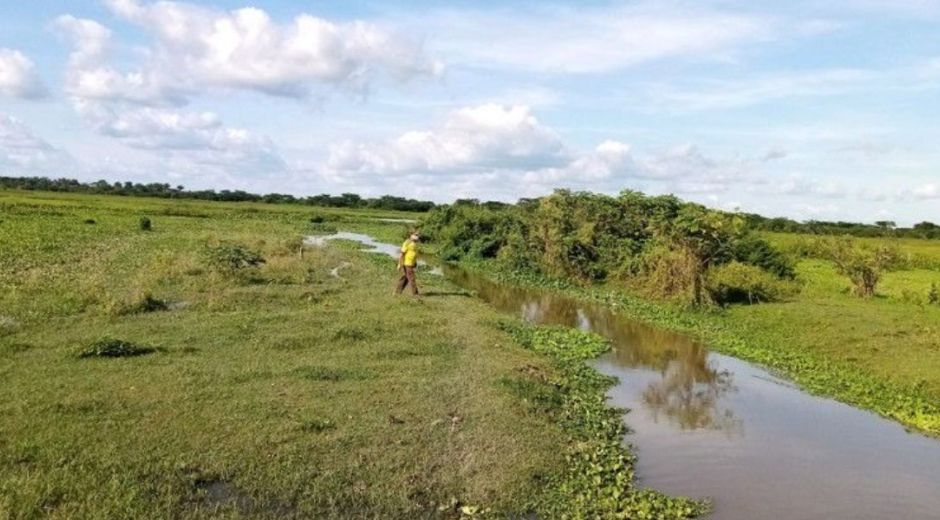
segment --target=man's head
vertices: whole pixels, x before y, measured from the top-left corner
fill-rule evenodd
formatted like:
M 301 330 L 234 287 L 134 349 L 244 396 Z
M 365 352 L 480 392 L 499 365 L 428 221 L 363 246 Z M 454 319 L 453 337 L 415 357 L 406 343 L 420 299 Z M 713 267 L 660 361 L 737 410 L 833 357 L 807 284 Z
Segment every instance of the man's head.
M 420 237 L 419 232 L 415 230 L 416 231 L 412 231 L 409 238 L 413 241 L 418 241 Z

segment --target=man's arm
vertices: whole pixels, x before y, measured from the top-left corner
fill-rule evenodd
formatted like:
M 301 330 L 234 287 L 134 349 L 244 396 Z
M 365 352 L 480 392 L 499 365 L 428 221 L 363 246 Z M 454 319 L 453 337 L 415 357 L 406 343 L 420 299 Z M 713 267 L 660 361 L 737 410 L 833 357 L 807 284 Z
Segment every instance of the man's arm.
M 403 269 L 405 252 L 403 250 L 399 255 L 398 260 L 397 269 L 399 270 Z

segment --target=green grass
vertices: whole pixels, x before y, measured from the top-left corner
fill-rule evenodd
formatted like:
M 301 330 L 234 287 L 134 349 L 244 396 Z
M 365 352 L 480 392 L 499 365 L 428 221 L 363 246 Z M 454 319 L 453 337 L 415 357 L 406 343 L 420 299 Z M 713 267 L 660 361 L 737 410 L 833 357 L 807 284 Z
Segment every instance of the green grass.
M 660 518 L 682 518 L 699 505 L 634 489 L 631 457 L 620 447 L 621 416 L 605 407 L 601 385 L 581 362 L 562 364 L 544 351 L 530 350 L 495 325 L 500 316 L 477 299 L 459 297 L 445 280 L 421 273 L 423 288 L 444 295 L 415 300 L 391 295 L 396 272 L 390 260 L 336 245 L 300 251 L 300 236 L 310 231 L 310 215 L 321 214 L 346 229 L 370 230 L 383 237 L 402 233 L 401 224 L 377 224 L 373 217 L 409 215 L 256 204 L 232 204 L 0 191 L 0 450 L 0 518 L 437 518 L 571 514 L 584 510 L 592 481 L 571 479 L 570 458 L 597 416 L 608 421 L 603 451 L 581 451 L 603 466 L 605 508 L 660 511 Z M 219 271 L 206 261 L 206 247 L 218 243 L 237 243 L 261 254 L 266 262 L 255 268 Z M 566 406 L 567 423 L 554 408 L 532 410 L 524 392 L 551 393 L 564 381 L 579 396 L 591 396 L 590 408 Z M 522 373 L 544 374 L 545 380 L 529 381 L 523 394 L 510 383 Z M 140 231 L 139 218 L 151 218 L 153 230 Z M 346 264 L 338 278 L 330 275 L 331 268 Z

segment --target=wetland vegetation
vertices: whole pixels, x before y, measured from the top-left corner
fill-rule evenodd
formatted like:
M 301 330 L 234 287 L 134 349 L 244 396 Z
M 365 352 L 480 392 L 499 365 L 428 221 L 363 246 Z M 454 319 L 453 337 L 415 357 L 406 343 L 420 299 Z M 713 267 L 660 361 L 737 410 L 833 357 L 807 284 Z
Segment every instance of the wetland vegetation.
M 918 239 L 854 238 L 842 243 L 854 256 L 835 258 L 831 238 L 753 229 L 742 216 L 716 212 L 675 199 L 626 193 L 619 198 L 561 192 L 542 200 L 498 205 L 465 201 L 423 214 L 371 209 L 0 190 L 0 442 L 0 517 L 401 517 L 502 517 L 534 513 L 544 517 L 691 518 L 708 510 L 709 504 L 645 489 L 636 475 L 621 410 L 610 407 L 604 396 L 614 381 L 585 364 L 609 347 L 603 338 L 576 330 L 523 326 L 423 266 L 420 274 L 426 297 L 417 301 L 393 297 L 394 264 L 344 239 L 306 246 L 303 237 L 355 230 L 397 245 L 411 222 L 421 219 L 432 250 L 464 267 L 505 284 L 536 286 L 604 304 L 620 313 L 691 334 L 715 349 L 780 371 L 808 390 L 869 409 L 929 433 L 940 434 L 940 311 L 936 294 L 940 279 L 940 242 Z M 878 278 L 866 295 L 852 279 L 852 265 L 875 269 Z
M 619 443 L 624 428 L 619 413 L 605 405 L 604 390 L 611 382 L 584 366 L 583 360 L 605 347 L 599 339 L 574 333 L 524 331 L 440 277 L 422 276 L 428 296 L 418 302 L 391 296 L 395 265 L 341 242 L 302 250 L 302 236 L 323 232 L 323 226 L 362 227 L 399 238 L 405 224 L 377 218 L 412 220 L 413 214 L 297 206 L 0 191 L 0 417 L 0 517 L 247 518 L 320 517 L 442 518 L 635 512 L 650 518 L 687 518 L 703 510 L 704 504 L 644 490 L 634 477 L 632 454 Z
M 583 298 L 603 301 L 624 312 L 656 324 L 693 334 L 715 349 L 776 369 L 813 392 L 866 408 L 933 435 L 940 434 L 940 316 L 935 287 L 940 283 L 940 241 L 908 238 L 856 238 L 764 232 L 749 225 L 746 216 L 711 210 L 670 197 L 648 197 L 628 191 L 617 197 L 560 191 L 546 198 L 495 208 L 469 202 L 436 208 L 425 218 L 425 231 L 443 256 L 502 281 L 562 290 Z

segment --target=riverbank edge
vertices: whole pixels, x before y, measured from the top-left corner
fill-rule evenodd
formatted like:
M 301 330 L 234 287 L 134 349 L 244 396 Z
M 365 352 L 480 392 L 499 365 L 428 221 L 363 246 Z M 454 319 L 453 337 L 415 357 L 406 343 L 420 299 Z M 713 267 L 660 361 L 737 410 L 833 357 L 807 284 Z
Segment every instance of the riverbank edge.
M 486 323 L 508 334 L 515 346 L 532 351 L 549 361 L 554 373 L 540 371 L 532 367 L 520 367 L 519 373 L 503 378 L 500 383 L 531 413 L 544 416 L 548 422 L 560 428 L 568 442 L 558 448 L 564 451 L 564 469 L 544 476 L 541 490 L 526 507 L 543 518 L 647 518 L 653 520 L 687 520 L 704 516 L 713 509 L 710 500 L 668 495 L 656 490 L 639 487 L 635 470 L 636 457 L 625 437 L 629 430 L 625 422 L 626 410 L 609 405 L 607 391 L 617 383 L 617 378 L 603 374 L 588 363 L 611 349 L 609 341 L 597 334 L 567 327 L 539 326 L 524 323 L 516 317 L 505 317 Z M 365 260 L 383 265 L 389 264 L 387 257 L 359 249 L 358 254 Z M 351 244 L 330 242 L 335 247 L 352 249 Z
M 569 440 L 564 447 L 565 466 L 563 470 L 548 477 L 546 492 L 531 503 L 532 509 L 547 518 L 613 518 L 688 519 L 702 516 L 711 510 L 710 501 L 668 496 L 656 490 L 638 488 L 635 470 L 636 457 L 623 441 L 628 430 L 624 422 L 625 410 L 610 406 L 606 392 L 617 383 L 617 379 L 600 373 L 587 363 L 610 349 L 609 341 L 599 335 L 569 328 L 527 325 L 513 319 L 500 319 L 493 325 L 509 334 L 515 343 L 548 359 L 555 370 L 553 375 L 530 370 L 502 381 L 505 387 L 523 402 L 531 412 L 544 415 L 560 427 Z
M 860 369 L 842 364 L 837 361 L 784 345 L 769 345 L 755 339 L 748 340 L 741 337 L 744 331 L 720 316 L 719 311 L 698 311 L 643 299 L 618 290 L 605 289 L 601 287 L 580 287 L 564 281 L 530 273 L 511 270 L 492 260 L 462 260 L 455 265 L 496 282 L 557 292 L 585 301 L 601 304 L 630 317 L 661 328 L 690 335 L 715 351 L 759 365 L 790 380 L 812 395 L 834 399 L 843 403 L 870 411 L 899 423 L 908 428 L 933 437 L 940 437 L 940 408 L 919 384 L 901 385 L 875 376 Z

